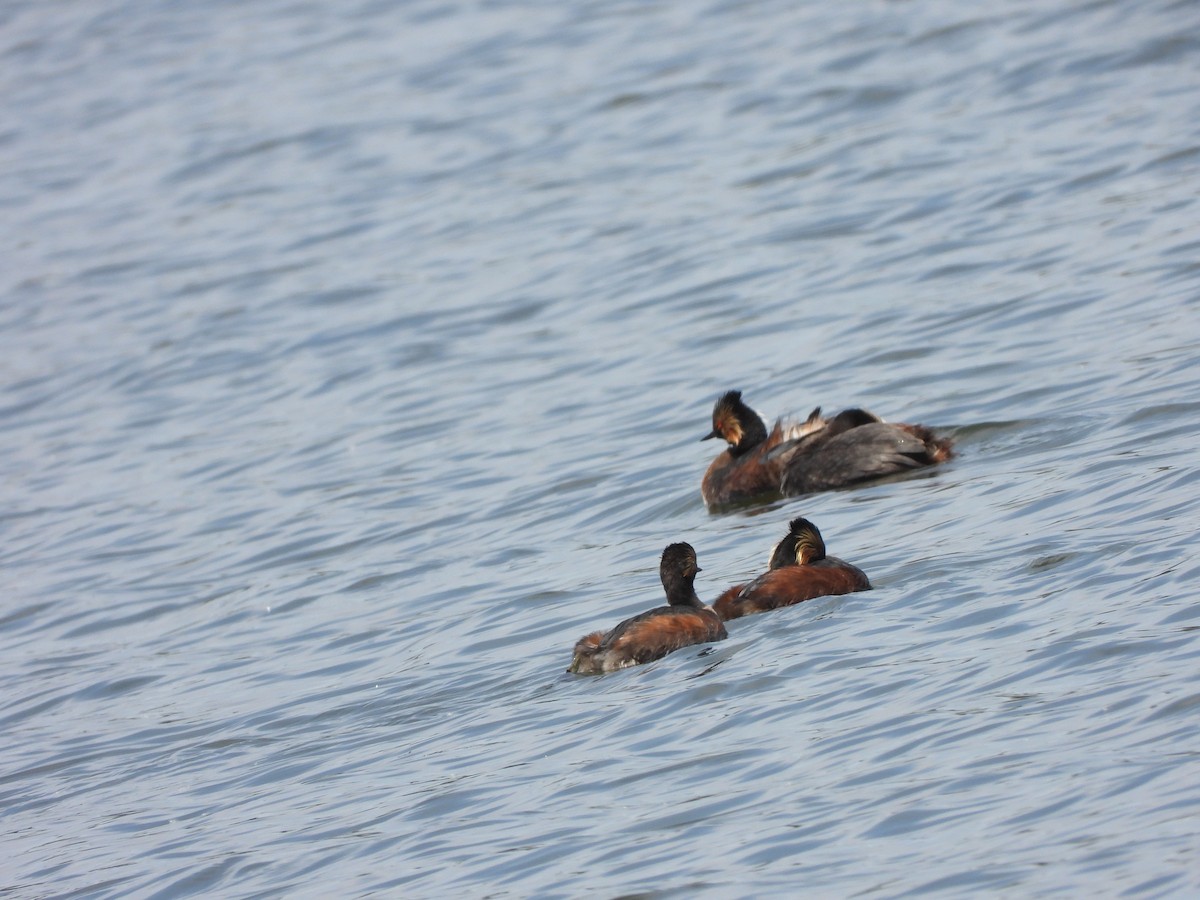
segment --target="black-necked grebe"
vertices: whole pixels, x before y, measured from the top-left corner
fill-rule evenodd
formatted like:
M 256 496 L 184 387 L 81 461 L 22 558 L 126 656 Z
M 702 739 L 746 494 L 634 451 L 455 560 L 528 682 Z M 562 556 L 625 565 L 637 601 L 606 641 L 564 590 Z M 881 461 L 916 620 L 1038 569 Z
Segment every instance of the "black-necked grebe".
M 773 550 L 768 570 L 748 584 L 736 586 L 725 591 L 712 606 L 723 621 L 798 603 L 820 596 L 843 594 L 872 589 L 867 576 L 858 568 L 837 558 L 826 556 L 824 542 L 819 530 L 808 519 L 798 518 L 790 522 L 788 534 Z
M 608 632 L 596 632 L 581 639 L 575 644 L 573 661 L 567 671 L 582 674 L 600 674 L 655 660 L 686 646 L 725 639 L 728 633 L 714 611 L 700 601 L 694 589 L 694 579 L 699 570 L 694 549 L 688 543 L 674 543 L 665 548 L 660 563 L 660 577 L 670 605 L 656 608 L 625 620 Z
M 713 430 L 702 439 L 722 438 L 730 445 L 709 465 L 702 482 L 702 495 L 708 508 L 786 496 L 794 496 L 848 486 L 860 482 L 942 462 L 952 456 L 950 440 L 938 437 L 926 426 L 888 423 L 868 411 L 855 408 L 842 411 L 829 420 L 822 417 L 818 406 L 803 423 L 785 423 L 778 419 L 770 433 L 757 413 L 742 401 L 741 391 L 729 391 L 718 399 L 712 413 Z

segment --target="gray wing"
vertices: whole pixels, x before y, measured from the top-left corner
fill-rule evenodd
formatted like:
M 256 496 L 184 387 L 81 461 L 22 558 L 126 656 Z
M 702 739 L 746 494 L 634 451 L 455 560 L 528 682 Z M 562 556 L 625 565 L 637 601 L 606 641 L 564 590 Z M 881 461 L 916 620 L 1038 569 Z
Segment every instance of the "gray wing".
M 819 442 L 810 442 L 808 446 L 801 444 L 788 454 L 782 484 L 783 492 L 789 496 L 831 489 L 928 465 L 931 461 L 924 441 L 904 430 L 888 423 L 873 422 L 848 429 Z

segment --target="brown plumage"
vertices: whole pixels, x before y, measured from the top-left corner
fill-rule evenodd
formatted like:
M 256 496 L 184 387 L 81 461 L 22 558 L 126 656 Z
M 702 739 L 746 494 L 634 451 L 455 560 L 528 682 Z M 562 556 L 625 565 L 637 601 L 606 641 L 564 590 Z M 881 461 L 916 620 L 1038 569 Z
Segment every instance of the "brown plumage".
M 625 620 L 608 632 L 595 632 L 580 639 L 575 645 L 573 659 L 568 671 L 580 674 L 600 674 L 658 659 L 682 647 L 725 639 L 728 633 L 714 611 L 699 600 L 694 589 L 694 579 L 699 570 L 694 549 L 686 543 L 676 543 L 665 548 L 660 563 L 660 577 L 670 605 L 653 609 Z
M 832 489 L 941 462 L 952 457 L 951 441 L 937 436 L 926 426 L 888 423 L 866 410 L 849 408 L 826 420 L 816 408 L 804 422 L 787 424 L 779 419 L 769 433 L 761 417 L 742 401 L 740 391 L 729 391 L 717 400 L 712 414 L 713 430 L 702 439 L 720 438 L 729 446 L 711 462 L 702 480 L 702 497 L 710 508 Z
M 797 518 L 790 523 L 788 535 L 774 548 L 768 571 L 748 584 L 733 587 L 725 591 L 713 605 L 715 612 L 723 621 L 798 603 L 820 596 L 835 595 L 871 589 L 868 578 L 860 569 L 839 559 L 826 556 L 824 542 L 816 526 L 804 518 Z

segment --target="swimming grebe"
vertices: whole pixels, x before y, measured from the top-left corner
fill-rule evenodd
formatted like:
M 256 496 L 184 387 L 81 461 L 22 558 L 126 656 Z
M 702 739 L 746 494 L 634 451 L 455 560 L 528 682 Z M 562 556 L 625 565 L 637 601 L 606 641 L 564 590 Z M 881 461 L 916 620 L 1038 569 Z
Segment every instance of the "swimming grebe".
M 700 571 L 694 550 L 688 543 L 674 543 L 665 548 L 660 563 L 660 577 L 670 605 L 656 608 L 625 620 L 608 632 L 595 632 L 576 642 L 572 663 L 567 671 L 582 674 L 600 674 L 655 660 L 686 646 L 725 639 L 728 633 L 714 611 L 699 600 L 694 588 L 694 576 Z
M 742 401 L 741 391 L 728 391 L 717 400 L 712 413 L 713 430 L 702 439 L 722 438 L 730 445 L 709 465 L 702 482 L 702 496 L 709 509 L 748 501 L 798 495 L 836 488 L 948 460 L 952 454 L 950 440 L 936 437 L 926 426 L 888 423 L 868 411 L 856 408 L 844 410 L 829 420 L 822 417 L 818 406 L 803 423 L 785 423 L 778 419 L 769 434 L 761 417 Z
M 736 586 L 725 591 L 712 607 L 723 621 L 798 603 L 820 596 L 843 594 L 872 589 L 867 576 L 858 568 L 839 559 L 825 555 L 825 546 L 819 530 L 806 518 L 797 518 L 790 523 L 788 534 L 773 550 L 768 570 L 749 584 Z

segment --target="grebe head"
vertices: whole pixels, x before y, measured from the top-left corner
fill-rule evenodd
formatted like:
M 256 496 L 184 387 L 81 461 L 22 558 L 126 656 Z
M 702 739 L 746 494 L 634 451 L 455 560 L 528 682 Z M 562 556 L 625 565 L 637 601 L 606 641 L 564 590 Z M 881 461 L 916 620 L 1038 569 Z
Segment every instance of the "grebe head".
M 713 430 L 701 439 L 706 440 L 719 437 L 725 440 L 729 445 L 730 452 L 735 456 L 743 454 L 767 439 L 768 433 L 765 425 L 757 413 L 742 401 L 741 391 L 731 390 L 722 395 L 715 403 L 712 415 Z
M 787 566 L 804 565 L 825 558 L 825 547 L 821 534 L 815 525 L 803 517 L 790 521 L 788 535 L 775 546 L 772 553 L 769 568 L 775 569 Z
M 696 551 L 689 544 L 681 542 L 666 546 L 660 562 L 660 577 L 670 605 L 702 606 L 694 590 L 694 578 L 701 570 L 697 563 Z

